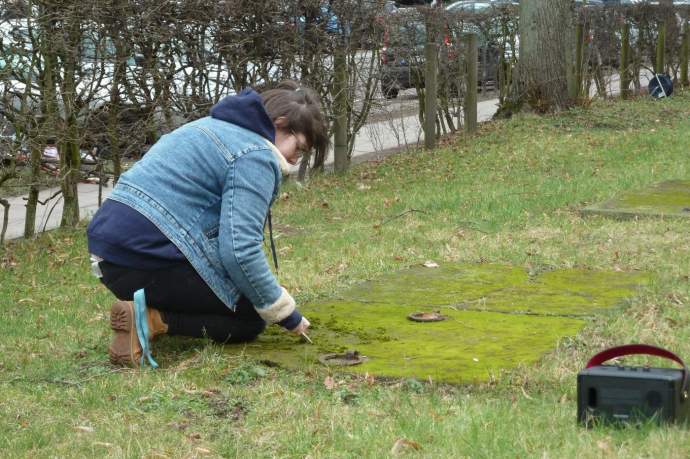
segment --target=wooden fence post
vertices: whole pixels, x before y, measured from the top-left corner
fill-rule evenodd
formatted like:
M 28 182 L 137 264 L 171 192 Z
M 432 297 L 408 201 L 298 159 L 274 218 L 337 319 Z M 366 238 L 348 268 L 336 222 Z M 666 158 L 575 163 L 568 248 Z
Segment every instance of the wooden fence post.
M 29 195 L 27 200 L 23 236 L 27 239 L 36 234 L 36 224 L 37 208 L 39 199 L 39 188 L 36 180 L 29 186 Z M 31 134 L 34 140 L 30 145 L 30 157 L 31 177 L 36 178 L 40 176 L 40 162 L 42 154 L 42 149 L 36 144 L 37 134 Z
M 10 205 L 9 201 L 5 199 L 0 198 L 0 205 L 4 208 L 2 224 L 2 228 L 0 231 L 0 245 L 4 244 L 4 240 L 6 232 L 8 225 Z
M 463 110 L 464 114 L 464 128 L 467 133 L 472 133 L 476 131 L 478 126 L 477 111 L 478 73 L 478 43 L 477 34 L 474 33 L 464 34 L 466 50 L 465 59 L 466 63 L 465 82 L 466 87 Z
M 582 98 L 582 79 L 584 60 L 584 44 L 585 26 L 579 21 L 575 27 L 575 83 L 574 92 L 576 100 Z
M 690 34 L 689 25 L 686 19 L 683 24 L 682 43 L 681 53 L 680 60 L 680 81 L 681 85 L 686 86 L 690 85 L 690 81 L 688 77 L 688 68 L 690 48 Z
M 436 119 L 438 103 L 437 96 L 437 91 L 438 83 L 437 79 L 438 71 L 438 47 L 431 37 L 425 45 L 425 80 L 424 121 L 425 148 L 430 149 L 435 148 L 437 144 L 436 125 Z M 434 34 L 428 34 L 430 37 Z
M 661 22 L 659 26 L 658 36 L 657 43 L 656 52 L 656 56 L 655 73 L 660 74 L 664 72 L 665 66 L 665 52 L 666 30 L 666 22 Z
M 349 166 L 347 134 L 347 83 L 348 77 L 347 72 L 346 57 L 344 49 L 338 49 L 335 54 L 334 59 L 334 69 L 335 73 L 332 87 L 334 104 L 334 170 L 336 174 L 342 174 L 346 172 Z
M 620 81 L 620 94 L 623 99 L 627 99 L 630 95 L 630 45 L 629 41 L 630 31 L 630 27 L 627 22 L 623 24 L 621 43 L 620 70 L 619 69 Z

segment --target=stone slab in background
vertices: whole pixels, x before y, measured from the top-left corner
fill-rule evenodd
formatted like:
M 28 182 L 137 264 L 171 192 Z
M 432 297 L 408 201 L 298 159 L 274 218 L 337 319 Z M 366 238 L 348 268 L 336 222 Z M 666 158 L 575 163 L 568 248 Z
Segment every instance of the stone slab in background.
M 582 215 L 599 215 L 621 219 L 627 219 L 639 217 L 657 217 L 690 218 L 690 180 L 673 180 L 658 183 L 644 189 L 626 192 L 617 197 L 610 200 L 587 207 L 582 210 Z

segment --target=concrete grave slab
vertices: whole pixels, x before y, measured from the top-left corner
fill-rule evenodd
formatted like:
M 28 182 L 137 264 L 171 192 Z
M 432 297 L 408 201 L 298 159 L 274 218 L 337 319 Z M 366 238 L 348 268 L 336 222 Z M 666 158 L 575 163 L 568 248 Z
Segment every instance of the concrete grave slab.
M 356 350 L 370 359 L 359 365 L 343 367 L 338 370 L 388 377 L 412 377 L 450 383 L 470 383 L 484 381 L 520 364 L 532 364 L 555 346 L 559 339 L 576 334 L 593 315 L 620 305 L 648 280 L 640 273 L 598 272 L 579 270 L 560 270 L 530 276 L 524 269 L 501 265 L 445 264 L 438 268 L 417 267 L 358 285 L 334 299 L 306 305 L 300 309 L 313 322 L 309 334 L 314 343 L 309 345 L 273 326 L 255 342 L 244 346 L 245 353 L 295 369 L 319 365 L 318 357 L 326 353 Z M 407 316 L 417 311 L 440 311 L 448 320 L 423 323 L 409 320 Z
M 657 217 L 690 218 L 690 180 L 672 180 L 658 183 L 641 190 L 630 191 L 610 200 L 587 207 L 582 210 L 582 215 L 601 215 L 614 218 L 625 219 L 640 217 Z

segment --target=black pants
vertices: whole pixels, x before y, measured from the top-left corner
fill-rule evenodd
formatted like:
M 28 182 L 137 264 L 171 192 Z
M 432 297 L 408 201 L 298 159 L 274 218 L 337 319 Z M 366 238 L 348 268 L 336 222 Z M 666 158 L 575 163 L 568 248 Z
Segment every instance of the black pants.
M 207 337 L 221 343 L 233 343 L 251 341 L 265 329 L 266 323 L 257 313 L 252 304 L 244 297 L 240 298 L 235 313 L 222 303 L 190 264 L 182 263 L 158 270 L 137 270 L 103 261 L 99 264 L 103 275 L 101 282 L 120 300 L 131 301 L 135 291 L 144 288 L 147 306 L 161 311 L 164 320 L 168 326 L 168 334 L 195 337 Z

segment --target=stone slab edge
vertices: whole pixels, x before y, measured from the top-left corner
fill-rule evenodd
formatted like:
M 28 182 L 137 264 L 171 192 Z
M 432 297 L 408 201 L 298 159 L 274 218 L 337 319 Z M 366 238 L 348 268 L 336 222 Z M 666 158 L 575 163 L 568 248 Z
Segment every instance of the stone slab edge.
M 601 204 L 587 207 L 580 210 L 580 215 L 584 217 L 589 216 L 602 216 L 622 220 L 628 220 L 638 218 L 670 218 L 674 219 L 679 218 L 690 218 L 690 212 L 680 212 L 668 213 L 656 212 L 652 210 L 626 210 L 603 207 L 610 204 L 612 201 L 608 201 Z

